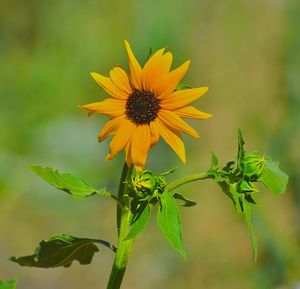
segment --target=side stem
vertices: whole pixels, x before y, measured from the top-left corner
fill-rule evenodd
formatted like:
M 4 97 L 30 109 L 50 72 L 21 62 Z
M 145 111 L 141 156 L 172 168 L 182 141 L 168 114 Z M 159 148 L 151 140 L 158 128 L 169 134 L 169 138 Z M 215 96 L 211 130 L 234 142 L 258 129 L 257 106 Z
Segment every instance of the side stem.
M 134 239 L 130 240 L 125 240 L 129 232 L 131 215 L 129 204 L 128 187 L 127 183 L 132 173 L 133 168 L 131 167 L 129 168 L 125 163 L 122 173 L 119 187 L 118 198 L 121 202 L 122 206 L 117 205 L 117 218 L 118 238 L 118 242 L 117 249 L 109 280 L 107 287 L 107 289 L 120 289 L 121 285 L 126 269 L 129 257 L 131 253 Z
M 199 173 L 197 174 L 191 175 L 175 181 L 167 186 L 165 190 L 170 192 L 171 191 L 178 187 L 179 187 L 187 183 L 211 178 L 208 174 L 204 173 Z

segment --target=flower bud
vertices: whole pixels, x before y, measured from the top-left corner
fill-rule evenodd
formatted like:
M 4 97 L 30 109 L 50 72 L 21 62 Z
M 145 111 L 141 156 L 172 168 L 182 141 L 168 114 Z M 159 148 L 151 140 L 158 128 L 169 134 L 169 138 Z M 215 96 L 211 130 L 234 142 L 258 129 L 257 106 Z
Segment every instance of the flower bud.
M 258 152 L 254 152 L 250 154 L 247 154 L 243 159 L 241 164 L 242 166 L 242 172 L 244 176 L 248 179 L 256 181 L 260 176 L 264 165 L 264 156 L 259 155 L 259 153 Z
M 138 172 L 132 176 L 131 180 L 129 184 L 129 195 L 132 197 L 144 198 L 151 197 L 156 192 L 160 192 L 164 189 L 166 182 L 165 183 L 165 178 L 161 175 L 154 175 L 151 171 L 147 170 L 142 172 Z

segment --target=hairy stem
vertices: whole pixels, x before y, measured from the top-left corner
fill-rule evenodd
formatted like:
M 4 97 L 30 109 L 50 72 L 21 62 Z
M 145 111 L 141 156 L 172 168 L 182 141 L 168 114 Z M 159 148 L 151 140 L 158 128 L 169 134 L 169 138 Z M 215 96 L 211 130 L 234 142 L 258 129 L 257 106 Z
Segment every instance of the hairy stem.
M 134 239 L 130 240 L 125 240 L 129 232 L 130 226 L 131 213 L 129 206 L 128 185 L 127 185 L 132 173 L 133 168 L 131 167 L 129 168 L 125 163 L 122 173 L 119 187 L 118 198 L 121 202 L 122 206 L 117 205 L 117 220 L 118 238 L 118 242 L 117 249 L 108 284 L 106 289 L 119 289 L 121 285 L 125 272 L 134 241 Z
M 167 186 L 165 190 L 167 191 L 171 191 L 187 183 L 197 181 L 211 178 L 208 174 L 204 173 L 199 173 L 197 174 L 191 175 L 175 181 Z

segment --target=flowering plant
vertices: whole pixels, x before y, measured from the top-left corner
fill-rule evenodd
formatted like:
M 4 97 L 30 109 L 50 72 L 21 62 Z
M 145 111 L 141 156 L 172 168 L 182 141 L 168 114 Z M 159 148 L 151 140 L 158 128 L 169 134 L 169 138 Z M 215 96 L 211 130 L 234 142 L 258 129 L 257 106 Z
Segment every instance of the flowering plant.
M 93 196 L 99 196 L 109 198 L 116 202 L 118 242 L 116 246 L 105 240 L 76 237 L 64 234 L 58 234 L 40 242 L 33 254 L 21 257 L 11 257 L 10 260 L 22 266 L 46 268 L 69 267 L 75 259 L 81 264 L 89 264 L 100 246 L 105 246 L 114 253 L 115 257 L 107 287 L 109 289 L 120 288 L 127 265 L 136 237 L 146 228 L 154 211 L 156 211 L 157 224 L 170 245 L 183 256 L 186 256 L 182 236 L 180 206 L 190 207 L 197 204 L 175 190 L 186 183 L 210 179 L 216 183 L 232 202 L 237 213 L 246 220 L 255 260 L 257 256 L 257 246 L 251 219 L 252 208 L 256 205 L 257 183 L 263 183 L 275 196 L 284 193 L 288 177 L 271 158 L 256 151 L 247 154 L 244 148 L 245 143 L 240 130 L 238 132 L 238 151 L 236 157 L 224 166 L 220 166 L 216 154 L 211 155 L 211 167 L 205 172 L 200 172 L 171 182 L 167 181 L 173 170 L 163 173 L 157 173 L 144 169 L 147 161 L 148 151 L 162 138 L 175 152 L 184 163 L 186 162 L 185 149 L 181 132 L 198 138 L 198 133 L 182 119 L 184 118 L 203 119 L 211 118 L 211 114 L 203 112 L 190 105 L 190 103 L 207 93 L 208 87 L 188 88 L 180 83 L 188 68 L 191 61 L 187 61 L 174 70 L 170 70 L 173 58 L 172 54 L 161 49 L 153 54 L 142 68 L 134 55 L 128 42 L 124 41 L 128 56 L 130 73 L 128 77 L 124 69 L 119 66 L 113 68 L 107 77 L 94 73 L 90 74 L 110 96 L 103 101 L 80 106 L 90 114 L 99 113 L 110 117 L 98 135 L 99 143 L 111 135 L 110 151 L 105 159 L 112 160 L 120 151 L 125 150 L 125 162 L 122 172 L 117 195 L 103 188 L 99 189 L 79 177 L 69 173 L 63 173 L 49 167 L 30 166 L 31 170 L 51 185 L 77 199 L 83 199 Z M 0 288 L 15 288 L 15 282 L 0 282 Z

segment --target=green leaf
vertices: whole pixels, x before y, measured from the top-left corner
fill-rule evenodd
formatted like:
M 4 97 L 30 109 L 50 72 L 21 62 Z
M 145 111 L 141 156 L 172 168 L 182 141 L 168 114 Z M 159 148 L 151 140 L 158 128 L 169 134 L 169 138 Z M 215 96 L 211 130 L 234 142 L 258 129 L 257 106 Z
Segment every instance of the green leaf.
M 128 235 L 125 239 L 125 240 L 129 240 L 134 238 L 146 227 L 150 220 L 151 214 L 151 208 L 149 204 L 145 204 L 147 205 L 142 208 L 141 212 L 139 212 L 133 220 L 133 222 L 131 225 L 131 229 Z
M 217 168 L 218 164 L 218 159 L 216 155 L 212 152 L 211 153 L 211 169 L 213 169 Z
M 179 211 L 176 200 L 173 197 L 169 192 L 165 192 L 160 195 L 160 207 L 158 211 L 157 218 L 157 222 L 164 235 L 175 250 L 177 250 L 184 258 L 186 255 L 183 245 L 182 238 L 182 233 L 180 216 Z
M 257 257 L 257 242 L 255 237 L 252 222 L 251 213 L 251 204 L 249 204 L 244 198 L 242 201 L 243 207 L 243 211 L 246 223 L 247 223 L 248 230 L 250 237 L 251 243 L 255 261 L 256 261 Z
M 53 268 L 62 266 L 65 267 L 69 267 L 75 259 L 82 265 L 90 264 L 93 257 L 95 253 L 99 251 L 98 247 L 94 243 L 100 244 L 105 246 L 109 248 L 114 251 L 117 249 L 107 241 L 94 239 L 80 238 L 73 237 L 65 234 L 58 234 L 53 236 L 48 240 L 41 241 L 39 245 L 36 249 L 34 255 L 25 256 L 17 258 L 13 256 L 10 260 L 17 263 L 22 266 L 34 267 L 47 268 Z
M 238 214 L 242 214 L 242 210 L 240 202 L 240 197 L 242 195 L 238 193 L 237 189 L 237 185 L 236 183 L 234 184 L 229 184 L 229 191 L 231 195 L 234 202 L 234 205 Z
M 280 170 L 278 163 L 272 161 L 271 157 L 266 157 L 264 162 L 264 166 L 260 177 L 260 181 L 273 193 L 277 195 L 282 194 L 285 192 L 287 183 L 288 183 L 288 177 L 285 173 Z
M 16 287 L 16 280 L 12 280 L 8 281 L 0 281 L 0 289 L 15 289 Z
M 185 207 L 191 207 L 196 205 L 197 203 L 191 200 L 186 199 L 183 195 L 176 193 L 174 193 L 173 196 L 178 202 L 179 200 L 179 204 Z
M 241 169 L 241 164 L 245 154 L 244 146 L 245 142 L 243 138 L 242 133 L 240 129 L 238 129 L 238 155 L 237 160 L 238 168 Z
M 58 189 L 62 190 L 72 195 L 76 199 L 82 200 L 86 197 L 96 194 L 101 195 L 105 195 L 105 188 L 100 190 L 97 189 L 88 184 L 88 183 L 79 177 L 68 173 L 61 173 L 57 170 L 55 170 L 49 167 L 44 168 L 40 166 L 29 166 L 31 170 L 47 182 Z

